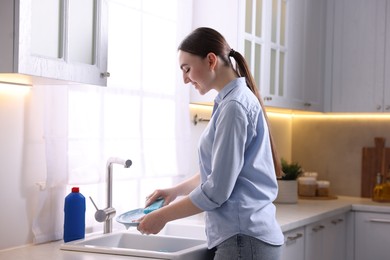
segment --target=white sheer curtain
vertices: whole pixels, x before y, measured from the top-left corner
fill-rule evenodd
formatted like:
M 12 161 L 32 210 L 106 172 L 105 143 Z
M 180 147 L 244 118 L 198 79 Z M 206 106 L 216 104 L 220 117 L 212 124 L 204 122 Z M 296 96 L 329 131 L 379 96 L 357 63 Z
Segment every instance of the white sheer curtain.
M 180 1 L 176 0 L 162 1 L 158 0 L 130 1 L 110 0 L 109 5 L 109 70 L 111 74 L 107 88 L 91 86 L 55 86 L 45 87 L 45 138 L 47 174 L 45 187 L 40 193 L 33 224 L 34 242 L 39 243 L 62 238 L 63 220 L 63 201 L 71 186 L 78 186 L 87 200 L 86 224 L 88 232 L 102 229 L 103 224 L 94 220 L 95 209 L 87 197 L 92 196 L 100 209 L 106 207 L 106 193 L 105 184 L 106 162 L 109 157 L 120 157 L 133 160 L 133 165 L 128 169 L 114 165 L 114 186 L 113 202 L 118 215 L 132 209 L 143 205 L 145 196 L 154 189 L 172 185 L 177 179 L 192 173 L 187 167 L 189 154 L 186 145 L 189 141 L 189 127 L 188 88 L 183 85 L 177 62 L 177 46 L 182 37 L 190 31 L 191 16 L 177 18 L 184 12 L 189 13 L 192 0 Z M 124 228 L 115 221 L 114 228 Z

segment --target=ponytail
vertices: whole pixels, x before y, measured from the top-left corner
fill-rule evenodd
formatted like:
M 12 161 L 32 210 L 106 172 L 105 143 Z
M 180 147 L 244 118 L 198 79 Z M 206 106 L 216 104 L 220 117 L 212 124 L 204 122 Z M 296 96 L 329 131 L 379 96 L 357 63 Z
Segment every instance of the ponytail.
M 246 61 L 244 57 L 240 53 L 235 51 L 236 50 L 231 49 L 228 56 L 234 58 L 236 64 L 236 68 L 233 68 L 236 72 L 239 77 L 245 77 L 248 88 L 252 91 L 259 101 L 263 111 L 268 127 L 271 146 L 274 166 L 275 170 L 276 177 L 279 178 L 283 175 L 281 164 L 274 142 L 274 140 L 271 133 L 270 126 L 268 118 L 264 104 L 254 79 L 250 71 Z

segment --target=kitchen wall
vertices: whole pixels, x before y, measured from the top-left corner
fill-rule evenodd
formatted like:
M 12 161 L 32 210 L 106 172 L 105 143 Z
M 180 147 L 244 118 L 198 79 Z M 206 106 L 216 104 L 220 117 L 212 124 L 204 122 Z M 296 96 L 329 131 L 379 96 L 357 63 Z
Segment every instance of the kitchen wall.
M 23 180 L 21 173 L 23 165 L 22 161 L 23 155 L 24 133 L 24 97 L 16 96 L 7 96 L 0 94 L 0 119 L 1 123 L 0 148 L 0 160 L 1 170 L 0 181 L 1 185 L 0 190 L 0 196 L 2 199 L 2 206 L 0 221 L 0 225 L 2 237 L 8 233 L 7 242 L 0 249 L 12 245 L 19 235 L 25 236 L 29 229 L 29 226 L 26 218 L 22 218 L 16 217 L 20 214 L 26 215 L 25 202 L 20 198 L 24 197 L 24 192 L 21 188 L 21 184 Z M 17 227 L 20 227 L 23 232 L 21 234 Z M 14 230 L 18 230 L 17 234 Z
M 331 181 L 331 192 L 339 195 L 360 196 L 362 156 L 362 147 L 374 147 L 374 137 L 382 137 L 386 138 L 388 147 L 390 140 L 390 116 L 381 117 L 365 115 L 353 116 L 335 116 L 322 117 L 305 115 L 307 116 L 297 116 L 292 118 L 292 142 L 291 151 L 293 160 L 301 163 L 305 170 L 318 172 L 320 178 Z
M 271 129 L 280 157 L 290 161 L 299 162 L 305 171 L 316 172 L 319 174 L 319 179 L 329 180 L 331 183 L 331 193 L 338 195 L 355 196 L 360 196 L 361 183 L 362 147 L 374 147 L 374 137 L 383 137 L 390 141 L 390 116 L 385 116 L 377 115 L 373 116 L 361 114 L 353 115 L 340 115 L 312 114 L 299 115 L 268 112 L 269 116 Z M 194 152 L 191 165 L 195 168 L 197 163 L 197 154 L 196 153 L 197 141 L 206 124 L 205 122 L 201 122 L 196 125 L 192 124 L 192 148 Z M 196 114 L 200 117 L 205 118 L 209 118 L 211 113 L 212 107 L 195 106 L 191 106 L 191 119 Z
M 0 249 L 8 248 L 32 243 L 32 220 L 39 188 L 36 183 L 43 180 L 45 176 L 44 157 L 44 149 L 42 123 L 42 106 L 44 102 L 30 102 L 39 97 L 43 101 L 43 97 L 38 87 L 26 94 L 2 91 L 0 86 L 0 164 L 0 198 L 2 198 L 0 220 L 0 228 L 1 232 Z

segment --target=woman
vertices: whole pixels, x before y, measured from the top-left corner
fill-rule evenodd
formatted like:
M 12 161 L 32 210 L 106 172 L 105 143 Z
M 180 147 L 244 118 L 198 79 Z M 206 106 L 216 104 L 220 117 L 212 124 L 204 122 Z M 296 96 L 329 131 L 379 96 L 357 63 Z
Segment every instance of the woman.
M 137 229 L 144 234 L 157 234 L 168 221 L 190 216 L 205 211 L 208 247 L 216 252 L 214 259 L 279 259 L 284 238 L 280 228 L 275 218 L 275 207 L 272 203 L 277 196 L 277 185 L 276 176 L 280 174 L 280 163 L 274 149 L 263 104 L 252 76 L 242 55 L 230 48 L 223 36 L 215 30 L 208 28 L 198 28 L 185 38 L 178 48 L 179 61 L 185 83 L 191 83 L 202 95 L 213 89 L 218 91 L 211 120 L 200 139 L 199 148 L 199 161 L 200 173 L 172 188 L 154 191 L 149 197 L 146 203 L 146 207 L 161 196 L 165 199 L 165 206 L 143 217 Z M 185 196 L 180 200 L 171 204 L 178 196 Z M 234 69 L 231 58 L 235 61 L 237 69 Z

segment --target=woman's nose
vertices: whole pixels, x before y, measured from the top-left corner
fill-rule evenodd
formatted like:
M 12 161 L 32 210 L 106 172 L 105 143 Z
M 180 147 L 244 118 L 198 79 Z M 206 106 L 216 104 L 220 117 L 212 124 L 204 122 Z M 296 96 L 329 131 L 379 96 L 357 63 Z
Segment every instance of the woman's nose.
M 183 80 L 185 84 L 192 82 L 191 81 L 185 73 L 183 73 Z

